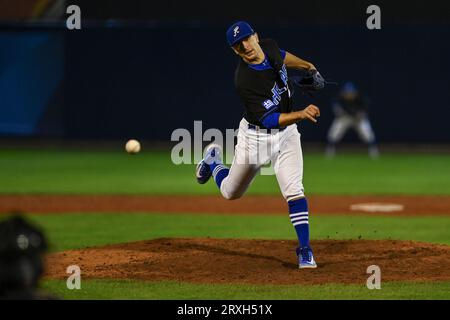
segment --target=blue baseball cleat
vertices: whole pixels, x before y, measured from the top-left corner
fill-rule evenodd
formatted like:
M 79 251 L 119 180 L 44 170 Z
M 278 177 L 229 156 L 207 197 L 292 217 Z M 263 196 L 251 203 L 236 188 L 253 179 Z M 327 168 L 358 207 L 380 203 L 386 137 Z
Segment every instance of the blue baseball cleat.
M 198 184 L 203 184 L 207 182 L 210 178 L 212 176 L 212 172 L 209 166 L 214 163 L 221 163 L 220 155 L 221 151 L 221 147 L 216 144 L 211 144 L 206 148 L 205 155 L 202 161 L 199 162 L 196 168 L 196 175 Z
M 305 268 L 317 268 L 317 265 L 314 259 L 312 249 L 308 246 L 304 247 L 298 247 L 296 251 L 299 261 L 299 267 L 300 269 Z

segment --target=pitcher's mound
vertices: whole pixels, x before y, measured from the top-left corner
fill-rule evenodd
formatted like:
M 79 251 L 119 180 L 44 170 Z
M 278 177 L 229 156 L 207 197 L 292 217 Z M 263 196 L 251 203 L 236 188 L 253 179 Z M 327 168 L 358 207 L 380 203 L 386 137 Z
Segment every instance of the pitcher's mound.
M 56 253 L 48 257 L 47 277 L 67 279 L 66 268 L 71 265 L 77 265 L 81 268 L 82 278 L 133 279 L 154 281 L 165 280 L 205 283 L 297 284 L 352 283 L 365 284 L 369 274 L 366 273 L 368 266 L 375 265 L 381 267 L 381 281 L 429 281 L 450 280 L 450 246 L 404 241 L 378 240 L 374 241 L 364 240 L 321 240 L 311 242 L 318 265 L 317 269 L 298 269 L 295 251 L 296 241 L 267 240 L 217 239 L 193 239 L 167 238 Z

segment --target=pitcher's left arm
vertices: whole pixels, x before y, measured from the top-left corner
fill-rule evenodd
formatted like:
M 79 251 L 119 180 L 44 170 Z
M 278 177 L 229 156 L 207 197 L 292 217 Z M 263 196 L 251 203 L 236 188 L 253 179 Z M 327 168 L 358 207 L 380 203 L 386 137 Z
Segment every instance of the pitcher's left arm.
M 296 56 L 286 51 L 286 54 L 284 60 L 284 64 L 285 64 L 287 68 L 303 70 L 316 70 L 315 66 L 311 63 Z

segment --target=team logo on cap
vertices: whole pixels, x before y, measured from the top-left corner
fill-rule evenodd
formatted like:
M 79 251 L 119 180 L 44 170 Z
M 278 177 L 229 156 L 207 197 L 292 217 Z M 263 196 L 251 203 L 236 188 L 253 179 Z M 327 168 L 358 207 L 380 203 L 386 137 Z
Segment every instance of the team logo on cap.
M 233 29 L 234 33 L 233 37 L 236 37 L 239 32 L 239 26 L 237 26 Z

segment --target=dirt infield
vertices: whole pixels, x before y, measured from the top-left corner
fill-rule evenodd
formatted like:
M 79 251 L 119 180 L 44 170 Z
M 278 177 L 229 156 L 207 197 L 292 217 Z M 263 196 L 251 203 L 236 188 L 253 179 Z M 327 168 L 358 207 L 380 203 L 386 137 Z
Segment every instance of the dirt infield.
M 19 211 L 35 213 L 101 212 L 153 212 L 176 213 L 188 213 L 265 214 L 287 214 L 287 205 L 281 196 L 247 196 L 235 201 L 227 201 L 219 195 L 209 196 L 156 196 L 134 195 L 0 195 L 0 213 L 6 213 L 12 211 Z M 361 214 L 359 213 L 394 215 L 450 215 L 450 196 L 334 196 L 308 196 L 309 210 L 312 214 Z
M 83 278 L 110 279 L 130 279 L 154 281 L 168 280 L 198 283 L 286 284 L 356 283 L 364 285 L 369 276 L 366 272 L 368 265 L 378 265 L 381 269 L 381 281 L 441 281 L 450 280 L 450 246 L 430 244 L 407 241 L 378 240 L 374 241 L 364 240 L 352 241 L 324 240 L 313 241 L 318 269 L 298 270 L 295 253 L 296 241 L 221 239 L 171 239 L 167 238 L 55 253 L 47 258 L 47 278 L 67 279 L 66 266 L 77 264 L 81 269 Z

